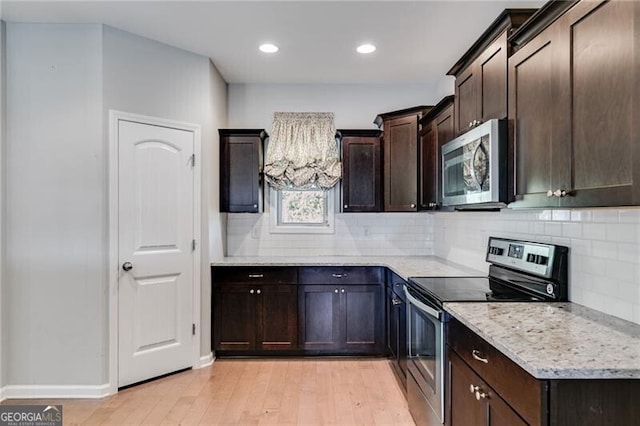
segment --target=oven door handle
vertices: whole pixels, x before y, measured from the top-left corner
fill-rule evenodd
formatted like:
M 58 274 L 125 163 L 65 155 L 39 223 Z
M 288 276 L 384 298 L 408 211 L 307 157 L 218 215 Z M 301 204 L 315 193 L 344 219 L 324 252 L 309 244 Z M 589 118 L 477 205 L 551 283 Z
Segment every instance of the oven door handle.
M 439 320 L 440 318 L 441 312 L 431 307 L 420 301 L 411 295 L 410 291 L 405 284 L 404 291 L 406 296 L 410 303 L 414 305 L 429 315 Z

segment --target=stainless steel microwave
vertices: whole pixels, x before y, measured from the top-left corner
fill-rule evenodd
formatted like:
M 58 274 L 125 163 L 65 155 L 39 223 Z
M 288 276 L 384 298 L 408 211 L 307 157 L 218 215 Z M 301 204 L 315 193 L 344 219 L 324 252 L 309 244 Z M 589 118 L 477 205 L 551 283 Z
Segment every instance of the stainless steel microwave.
M 442 146 L 442 188 L 443 206 L 453 206 L 458 209 L 475 209 L 504 207 L 508 201 L 508 146 L 507 142 L 508 136 L 507 120 L 492 119 L 458 137 Z

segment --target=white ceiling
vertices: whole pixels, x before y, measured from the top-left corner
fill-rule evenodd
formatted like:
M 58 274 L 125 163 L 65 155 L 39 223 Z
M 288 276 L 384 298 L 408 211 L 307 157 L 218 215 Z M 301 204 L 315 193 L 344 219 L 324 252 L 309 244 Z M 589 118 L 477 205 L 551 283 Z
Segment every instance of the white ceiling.
M 102 23 L 211 58 L 228 83 L 371 84 L 431 84 L 441 78 L 497 16 L 506 8 L 539 7 L 546 2 L 537 0 L 467 1 L 444 0 L 440 1 L 243 1 L 32 1 L 0 0 L 0 13 L 4 21 L 63 23 Z M 280 52 L 270 56 L 257 51 L 258 45 L 268 41 L 280 45 Z M 363 56 L 355 53 L 356 46 L 364 42 L 374 43 L 379 49 L 371 55 Z

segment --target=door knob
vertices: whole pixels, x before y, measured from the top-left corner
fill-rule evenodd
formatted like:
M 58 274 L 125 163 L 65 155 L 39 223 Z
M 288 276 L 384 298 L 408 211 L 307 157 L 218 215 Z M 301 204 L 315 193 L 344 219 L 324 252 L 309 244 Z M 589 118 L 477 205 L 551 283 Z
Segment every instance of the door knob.
M 122 264 L 122 269 L 125 271 L 129 271 L 133 269 L 133 265 L 132 263 L 127 261 Z

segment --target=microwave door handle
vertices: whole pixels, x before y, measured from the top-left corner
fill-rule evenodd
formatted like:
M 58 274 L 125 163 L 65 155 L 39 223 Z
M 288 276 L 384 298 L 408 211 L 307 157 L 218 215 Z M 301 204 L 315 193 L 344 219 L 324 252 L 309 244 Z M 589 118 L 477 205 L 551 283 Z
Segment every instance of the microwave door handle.
M 441 318 L 440 317 L 440 312 L 433 308 L 428 306 L 411 295 L 409 290 L 407 286 L 403 286 L 405 294 L 410 303 L 414 305 L 429 315 L 437 319 Z

